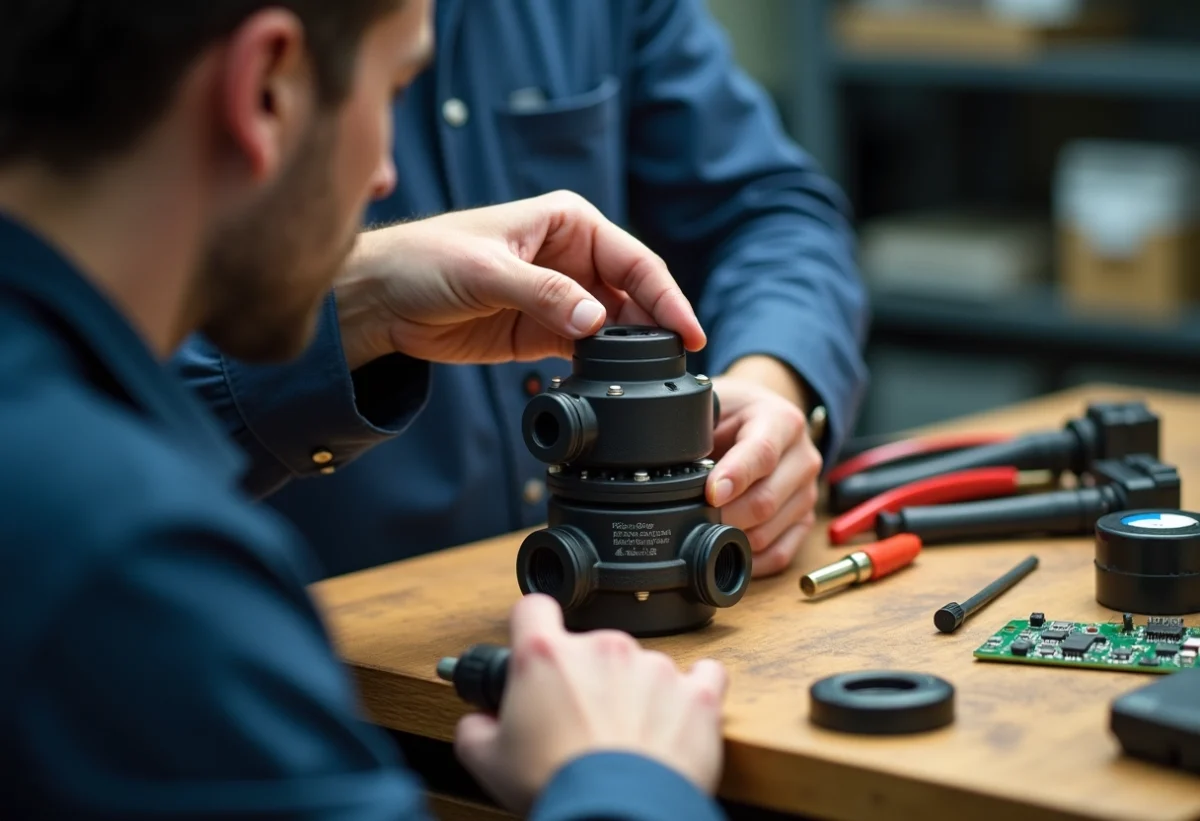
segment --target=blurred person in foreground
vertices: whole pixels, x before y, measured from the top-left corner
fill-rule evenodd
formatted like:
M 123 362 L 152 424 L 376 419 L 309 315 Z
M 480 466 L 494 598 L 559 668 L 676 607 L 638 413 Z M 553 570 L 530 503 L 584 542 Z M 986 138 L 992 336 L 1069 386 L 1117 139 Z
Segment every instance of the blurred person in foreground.
M 723 33 L 699 0 L 438 0 L 436 12 L 436 57 L 395 106 L 395 161 L 402 184 L 370 208 L 368 222 L 382 224 L 571 188 L 660 253 L 697 311 L 710 343 L 689 362 L 691 372 L 712 375 L 722 412 L 706 494 L 727 522 L 748 532 L 757 577 L 787 569 L 811 528 L 821 466 L 832 463 L 854 421 L 867 380 L 861 353 L 867 322 L 866 299 L 854 259 L 854 241 L 844 195 L 784 132 L 768 96 L 734 63 Z M 330 334 L 288 368 L 263 368 L 222 355 L 200 338 L 189 344 L 176 363 L 255 460 L 254 488 L 283 488 L 267 499 L 309 536 L 327 574 L 338 574 L 542 524 L 546 517 L 545 469 L 522 442 L 520 421 L 525 402 L 571 366 L 561 359 L 479 364 L 437 363 L 427 411 L 401 436 L 363 455 L 364 448 L 388 435 L 331 410 L 349 404 L 355 385 L 319 376 L 339 374 L 341 350 Z M 296 428 L 297 408 L 312 417 L 337 418 L 338 437 L 304 437 Z
M 163 365 L 183 339 L 201 330 L 225 354 L 259 364 L 295 356 L 329 334 L 341 341 L 341 372 L 357 389 L 352 407 L 338 410 L 381 433 L 398 434 L 424 406 L 432 362 L 490 362 L 560 355 L 606 320 L 655 323 L 679 331 L 692 351 L 706 343 L 699 322 L 661 260 L 574 195 L 553 195 L 357 235 L 367 201 L 386 195 L 396 183 L 390 143 L 392 98 L 429 61 L 430 0 L 177 0 L 8 0 L 0 5 L 0 441 L 5 529 L 0 544 L 1 759 L 6 767 L 0 805 L 16 817 L 94 818 L 427 819 L 421 789 L 382 733 L 360 719 L 348 676 L 333 653 L 306 589 L 312 558 L 293 528 L 243 493 L 241 459 L 212 416 Z M 720 815 L 710 797 L 720 771 L 723 668 L 707 660 L 686 673 L 618 632 L 567 635 L 552 599 L 522 598 L 512 616 L 513 666 L 500 716 L 469 715 L 459 726 L 456 746 L 462 760 L 508 809 L 543 819 L 710 819 Z

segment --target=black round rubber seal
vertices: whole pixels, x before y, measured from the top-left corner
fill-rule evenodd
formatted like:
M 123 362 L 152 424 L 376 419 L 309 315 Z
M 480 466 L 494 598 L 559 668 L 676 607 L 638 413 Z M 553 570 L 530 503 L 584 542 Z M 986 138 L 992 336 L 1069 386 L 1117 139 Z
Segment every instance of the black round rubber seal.
M 954 719 L 954 688 L 950 683 L 936 676 L 922 673 L 880 670 L 839 674 L 819 680 L 811 686 L 810 720 L 816 725 L 841 732 L 872 735 L 892 735 L 925 732 L 949 725 Z

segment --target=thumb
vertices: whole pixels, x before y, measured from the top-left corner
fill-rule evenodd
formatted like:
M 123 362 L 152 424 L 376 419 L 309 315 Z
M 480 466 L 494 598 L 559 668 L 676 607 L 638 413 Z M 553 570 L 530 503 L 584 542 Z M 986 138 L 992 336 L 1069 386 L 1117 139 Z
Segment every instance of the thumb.
M 479 284 L 481 300 L 494 307 L 517 309 L 547 328 L 564 337 L 574 339 L 592 335 L 602 327 L 607 313 L 602 303 L 575 280 L 560 272 L 514 259 L 510 268 L 504 275 L 485 278 Z
M 488 781 L 486 775 L 490 769 L 491 763 L 495 758 L 500 726 L 497 718 L 481 713 L 471 713 L 460 719 L 456 728 L 454 743 L 455 754 L 463 765 L 481 781 Z

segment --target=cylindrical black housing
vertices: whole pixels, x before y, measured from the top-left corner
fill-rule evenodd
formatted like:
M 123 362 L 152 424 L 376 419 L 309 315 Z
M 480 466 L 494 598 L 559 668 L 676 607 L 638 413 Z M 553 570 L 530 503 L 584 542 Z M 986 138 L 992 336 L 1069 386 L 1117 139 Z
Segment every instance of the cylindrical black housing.
M 1110 487 L 1098 487 L 941 505 L 906 507 L 897 512 L 882 512 L 876 519 L 876 534 L 881 539 L 904 532 L 916 534 L 927 544 L 1038 534 L 1069 535 L 1075 534 L 1086 535 L 1100 515 L 1118 506 L 1116 496 Z
M 705 626 L 718 608 L 734 605 L 743 595 L 750 579 L 751 551 L 744 532 L 721 523 L 719 511 L 707 505 L 704 494 L 718 408 L 709 378 L 687 373 L 684 348 L 678 334 L 654 327 L 613 326 L 577 343 L 570 378 L 553 380 L 548 390 L 530 400 L 523 415 L 522 430 L 526 446 L 535 457 L 548 464 L 548 527 L 528 535 L 517 556 L 517 578 L 523 593 L 544 592 L 560 601 L 568 629 L 618 629 L 636 636 L 672 634 Z
M 1112 609 L 1151 615 L 1182 615 L 1200 611 L 1200 514 L 1171 509 L 1140 509 L 1110 513 L 1097 521 L 1095 531 L 1096 598 L 1099 603 Z

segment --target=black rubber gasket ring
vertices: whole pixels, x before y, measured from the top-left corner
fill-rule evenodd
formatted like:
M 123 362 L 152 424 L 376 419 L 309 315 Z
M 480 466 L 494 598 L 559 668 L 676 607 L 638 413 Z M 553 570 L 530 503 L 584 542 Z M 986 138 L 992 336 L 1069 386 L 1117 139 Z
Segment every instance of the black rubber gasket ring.
M 876 670 L 839 674 L 816 681 L 810 689 L 810 720 L 816 725 L 841 732 L 874 735 L 892 735 L 925 732 L 949 725 L 954 719 L 954 688 L 948 681 L 929 674 L 900 671 Z

